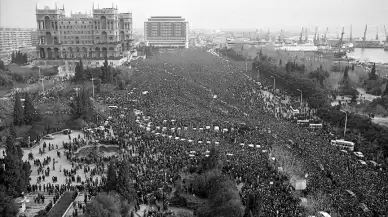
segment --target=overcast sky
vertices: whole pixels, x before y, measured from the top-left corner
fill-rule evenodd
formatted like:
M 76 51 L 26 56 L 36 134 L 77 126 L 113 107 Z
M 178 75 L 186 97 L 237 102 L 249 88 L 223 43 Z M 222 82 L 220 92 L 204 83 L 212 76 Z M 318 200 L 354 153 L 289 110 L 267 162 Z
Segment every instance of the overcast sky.
M 281 29 L 298 29 L 304 26 L 309 26 L 312 30 L 319 25 L 322 32 L 328 26 L 331 32 L 339 31 L 340 27 L 353 25 L 354 35 L 361 35 L 366 24 L 370 25 L 370 34 L 376 34 L 376 25 L 380 26 L 380 33 L 383 34 L 383 26 L 388 24 L 388 0 L 232 0 L 136 0 L 115 0 L 114 5 L 118 4 L 119 12 L 133 11 L 134 28 L 143 28 L 143 23 L 149 16 L 166 15 L 179 15 L 185 17 L 190 23 L 190 28 L 221 29 L 265 29 L 270 28 L 274 31 Z M 112 1 L 100 0 L 64 0 L 60 1 L 48 0 L 0 0 L 0 27 L 36 28 L 35 13 L 36 2 L 38 2 L 38 7 L 42 8 L 46 5 L 53 8 L 56 1 L 59 8 L 65 5 L 66 13 L 90 11 L 94 2 L 95 7 L 112 7 Z

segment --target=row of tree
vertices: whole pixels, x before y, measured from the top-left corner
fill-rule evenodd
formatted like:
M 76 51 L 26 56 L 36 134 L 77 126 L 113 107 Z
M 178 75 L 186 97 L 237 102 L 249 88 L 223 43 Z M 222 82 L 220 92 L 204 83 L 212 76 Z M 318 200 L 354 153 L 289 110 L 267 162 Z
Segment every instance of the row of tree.
M 117 216 L 130 217 L 130 212 L 131 206 L 136 198 L 136 193 L 133 184 L 134 176 L 130 173 L 131 169 L 130 167 L 131 163 L 125 159 L 122 161 L 111 161 L 108 166 L 107 175 L 107 180 L 105 184 L 105 188 L 103 192 L 97 195 L 91 202 L 87 204 L 86 208 L 85 217 L 94 217 Z
M 31 167 L 29 163 L 22 161 L 23 155 L 23 151 L 20 146 L 15 144 L 16 135 L 16 131 L 13 125 L 11 125 L 9 135 L 6 142 L 6 155 L 4 159 L 0 160 L 0 164 L 3 166 L 0 169 L 0 216 L 8 217 L 12 217 L 17 215 L 19 208 L 17 204 L 15 204 L 14 199 L 18 197 L 22 196 L 22 193 L 27 191 L 27 187 L 29 184 L 31 172 Z
M 315 84 L 315 82 L 309 79 L 298 76 L 288 73 L 286 73 L 284 69 L 261 61 L 254 62 L 255 70 L 257 70 L 265 77 L 275 76 L 277 79 L 277 85 L 281 86 L 290 93 L 297 96 L 301 93 L 297 89 L 302 90 L 304 99 L 309 103 L 310 107 L 317 109 L 317 113 L 324 122 L 329 123 L 333 126 L 336 126 L 342 128 L 344 124 L 344 114 L 336 107 L 331 106 L 328 99 L 328 93 L 323 89 Z M 358 132 L 365 140 L 363 147 L 367 148 L 369 153 L 379 157 L 381 152 L 385 158 L 388 158 L 388 128 L 374 123 L 367 117 L 353 113 L 348 115 L 347 127 L 349 131 L 346 139 L 357 143 Z M 355 135 L 351 132 L 356 132 L 356 135 Z M 373 145 L 367 145 L 369 144 L 375 144 Z
M 17 51 L 16 54 L 13 50 L 11 57 L 11 63 L 20 64 L 18 65 L 25 64 L 28 62 L 27 54 L 25 52 L 24 55 L 21 51 Z
M 81 59 L 75 68 L 75 75 L 73 79 L 74 82 L 79 82 L 90 81 L 92 78 L 95 79 L 95 84 L 104 83 L 108 83 L 117 82 L 120 78 L 119 76 L 121 72 L 117 69 L 109 65 L 107 59 L 105 59 L 103 66 L 94 68 L 88 68 L 84 69 L 83 63 Z

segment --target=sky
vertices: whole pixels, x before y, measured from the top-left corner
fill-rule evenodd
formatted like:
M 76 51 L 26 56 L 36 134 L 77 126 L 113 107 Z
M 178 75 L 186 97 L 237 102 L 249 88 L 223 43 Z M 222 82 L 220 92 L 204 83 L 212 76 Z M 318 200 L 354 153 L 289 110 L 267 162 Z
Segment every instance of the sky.
M 210 29 L 231 30 L 266 29 L 270 28 L 272 33 L 281 29 L 290 30 L 299 30 L 302 26 L 307 27 L 313 32 L 317 25 L 322 33 L 328 26 L 331 33 L 339 31 L 343 25 L 347 29 L 353 24 L 353 36 L 361 36 L 367 23 L 370 35 L 375 35 L 377 25 L 381 35 L 384 35 L 383 25 L 388 26 L 388 0 L 236 0 L 130 0 L 118 0 L 114 1 L 100 0 L 20 0 L 0 0 L 0 27 L 27 28 L 36 28 L 35 9 L 37 3 L 39 8 L 43 8 L 45 5 L 51 8 L 55 7 L 55 1 L 60 8 L 64 3 L 66 13 L 92 11 L 93 1 L 96 8 L 111 7 L 113 3 L 118 5 L 119 12 L 125 12 L 132 11 L 134 28 L 143 28 L 145 20 L 150 16 L 182 16 L 189 21 L 190 29 Z

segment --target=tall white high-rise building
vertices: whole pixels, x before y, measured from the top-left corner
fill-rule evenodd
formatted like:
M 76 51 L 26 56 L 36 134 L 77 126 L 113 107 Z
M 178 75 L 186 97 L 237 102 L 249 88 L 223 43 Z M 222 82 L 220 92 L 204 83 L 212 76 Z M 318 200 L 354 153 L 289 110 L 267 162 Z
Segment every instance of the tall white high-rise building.
M 149 46 L 162 47 L 175 47 L 188 48 L 189 44 L 189 26 L 188 22 L 180 16 L 155 16 L 149 18 L 144 24 L 144 33 L 145 41 Z

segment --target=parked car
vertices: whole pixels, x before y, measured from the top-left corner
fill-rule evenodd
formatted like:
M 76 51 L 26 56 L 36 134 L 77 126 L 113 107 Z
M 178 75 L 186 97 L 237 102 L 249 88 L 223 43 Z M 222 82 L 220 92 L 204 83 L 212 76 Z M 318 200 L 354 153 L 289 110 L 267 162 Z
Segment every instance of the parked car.
M 47 139 L 50 140 L 54 139 L 54 136 L 52 134 L 48 134 L 44 136 L 43 139 Z
M 65 129 L 61 132 L 64 132 L 62 133 L 66 135 L 71 134 L 72 131 L 69 129 Z

